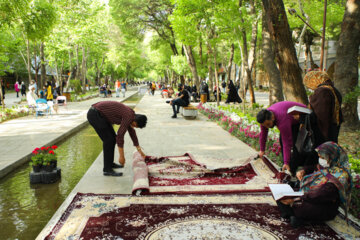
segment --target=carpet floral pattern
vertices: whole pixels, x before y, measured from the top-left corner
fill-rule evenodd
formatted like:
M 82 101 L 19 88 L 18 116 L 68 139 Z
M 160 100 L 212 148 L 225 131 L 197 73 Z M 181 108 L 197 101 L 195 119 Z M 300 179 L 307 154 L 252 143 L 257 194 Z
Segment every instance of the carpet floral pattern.
M 280 217 L 279 212 L 271 196 L 237 195 L 168 195 L 139 197 L 126 195 L 111 195 L 77 194 L 72 202 L 46 239 L 120 239 L 129 240 L 146 239 L 150 240 L 157 239 L 167 240 L 174 239 L 296 239 L 343 239 L 352 236 L 354 230 L 350 227 L 344 230 L 345 221 L 339 221 L 336 225 L 342 225 L 342 234 L 335 226 L 330 227 L 326 224 L 316 224 L 296 229 L 292 228 L 288 222 Z
M 269 168 L 262 159 L 255 159 L 252 157 L 241 160 L 239 164 L 228 165 L 224 164 L 224 160 L 215 159 L 203 161 L 207 163 L 206 165 L 194 158 L 195 157 L 188 153 L 181 156 L 163 157 L 152 157 L 148 156 L 144 159 L 137 153 L 135 153 L 133 162 L 134 180 L 133 193 L 140 190 L 144 193 L 156 194 L 165 193 L 207 193 L 246 192 L 269 192 L 268 183 L 276 183 L 275 175 L 276 170 Z

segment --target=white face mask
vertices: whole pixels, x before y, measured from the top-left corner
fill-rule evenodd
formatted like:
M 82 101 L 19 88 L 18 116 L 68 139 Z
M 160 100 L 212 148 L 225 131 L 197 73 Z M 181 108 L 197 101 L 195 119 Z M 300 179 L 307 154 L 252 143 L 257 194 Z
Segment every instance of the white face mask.
M 326 168 L 330 166 L 329 165 L 326 159 L 320 158 L 319 159 L 319 163 L 322 167 Z

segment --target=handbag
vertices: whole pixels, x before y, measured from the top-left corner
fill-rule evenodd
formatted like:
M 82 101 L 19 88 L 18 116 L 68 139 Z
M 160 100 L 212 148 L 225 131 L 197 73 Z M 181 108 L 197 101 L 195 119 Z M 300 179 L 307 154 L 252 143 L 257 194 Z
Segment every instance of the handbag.
M 311 128 L 310 121 L 310 115 L 308 114 L 305 115 L 305 120 L 304 124 L 301 124 L 300 127 L 298 135 L 296 141 L 295 146 L 299 153 L 309 153 L 312 151 L 315 144 L 315 141 L 313 132 Z

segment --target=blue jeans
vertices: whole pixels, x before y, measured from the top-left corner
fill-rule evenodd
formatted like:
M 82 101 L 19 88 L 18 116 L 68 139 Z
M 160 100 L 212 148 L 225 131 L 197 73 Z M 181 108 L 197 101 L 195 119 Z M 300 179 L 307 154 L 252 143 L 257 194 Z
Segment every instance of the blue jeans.
M 172 106 L 174 114 L 175 117 L 177 114 L 178 111 L 179 113 L 180 106 L 188 106 L 188 105 L 183 99 L 179 98 L 180 99 L 176 99 L 172 101 Z M 175 105 L 177 106 L 177 110 L 175 110 Z

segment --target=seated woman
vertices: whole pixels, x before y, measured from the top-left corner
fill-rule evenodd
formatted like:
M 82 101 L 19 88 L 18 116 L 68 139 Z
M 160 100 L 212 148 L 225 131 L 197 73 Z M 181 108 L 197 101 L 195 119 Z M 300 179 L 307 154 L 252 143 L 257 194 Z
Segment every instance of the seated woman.
M 36 94 L 35 93 L 35 88 L 32 84 L 29 88 L 29 92 L 27 94 L 27 102 L 30 108 L 32 108 L 36 107 L 36 101 L 38 98 Z
M 318 165 L 318 171 L 312 173 L 307 175 L 308 169 L 299 171 L 297 174 L 298 179 L 301 181 L 300 188 L 304 193 L 303 197 L 292 199 L 293 198 L 277 201 L 282 217 L 289 219 L 292 226 L 297 227 L 301 226 L 307 222 L 305 221 L 316 221 L 314 222 L 333 220 L 338 213 L 338 207 L 342 204 L 344 208 L 347 216 L 348 204 L 350 201 L 350 195 L 352 184 L 348 157 L 345 151 L 338 145 L 334 142 L 326 142 L 316 148 L 320 158 L 326 160 L 328 167 L 321 169 Z
M 110 85 L 108 85 L 106 90 L 107 92 L 107 97 L 112 97 L 112 92 L 110 88 Z
M 168 89 L 165 87 L 163 87 L 161 94 L 162 98 L 168 98 Z
M 168 89 L 168 98 L 172 98 L 172 96 L 174 93 L 174 92 L 173 88 L 169 86 Z

